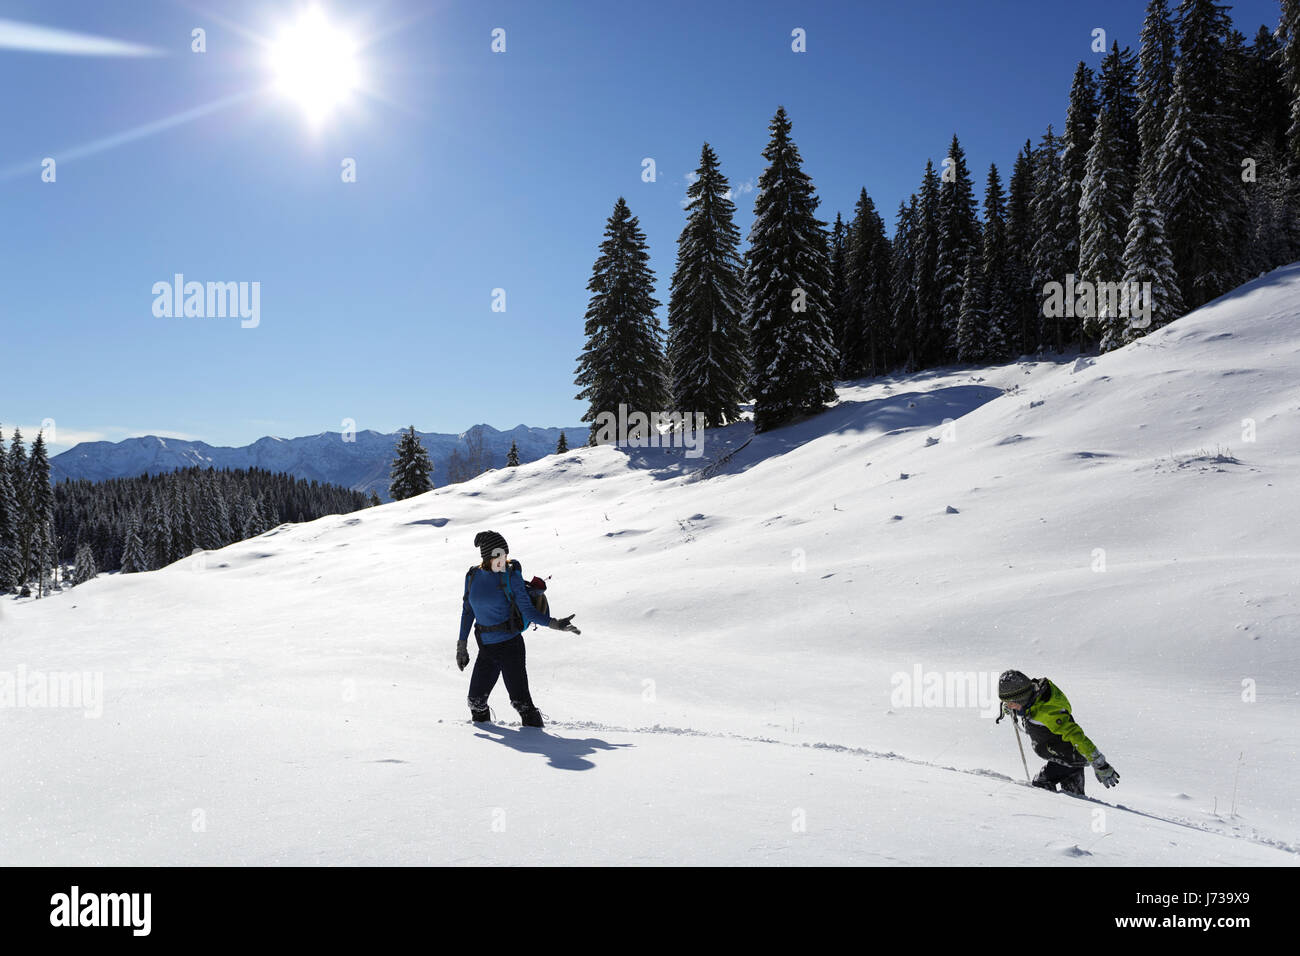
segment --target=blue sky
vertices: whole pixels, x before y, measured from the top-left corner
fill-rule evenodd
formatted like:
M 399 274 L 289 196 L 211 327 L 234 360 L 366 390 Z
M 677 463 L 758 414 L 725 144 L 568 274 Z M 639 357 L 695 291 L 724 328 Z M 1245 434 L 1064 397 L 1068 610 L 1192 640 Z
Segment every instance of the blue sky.
M 1090 48 L 1093 28 L 1136 49 L 1143 1 L 1076 3 L 1053 0 L 862 2 L 378 2 L 319 3 L 326 15 L 358 40 L 363 90 L 316 129 L 269 84 L 265 47 L 304 3 L 17 0 L 0 5 L 0 39 L 18 22 L 120 41 L 158 52 L 148 56 L 72 55 L 0 47 L 4 132 L 0 144 L 0 426 L 56 423 L 57 451 L 76 442 L 154 433 L 240 446 L 268 433 L 286 437 L 355 427 L 459 432 L 473 424 L 577 425 L 583 410 L 573 383 L 592 263 L 615 199 L 624 196 L 647 234 L 660 300 L 666 303 L 688 174 L 709 140 L 737 191 L 738 223 L 747 235 L 770 117 L 783 104 L 828 220 L 849 212 L 864 185 L 891 224 L 899 202 L 915 189 L 927 158 L 941 160 L 953 131 L 959 134 L 980 189 L 990 161 L 1006 175 L 1021 143 L 1062 120 L 1076 62 L 1100 63 Z M 191 281 L 260 282 L 260 323 L 243 329 L 238 318 L 155 317 L 153 285 L 177 273 Z M 1251 0 L 1233 6 L 1235 25 L 1249 36 L 1278 20 L 1277 0 Z M 205 29 L 207 53 L 191 53 L 191 30 Z M 794 28 L 806 30 L 807 53 L 790 50 Z M 343 159 L 356 160 L 357 182 L 341 181 Z M 56 160 L 56 181 L 40 180 L 44 157 Z M 505 29 L 506 52 L 489 48 L 497 27 Z M 506 312 L 491 311 L 496 288 L 505 289 Z M 641 179 L 646 157 L 655 160 L 656 181 Z

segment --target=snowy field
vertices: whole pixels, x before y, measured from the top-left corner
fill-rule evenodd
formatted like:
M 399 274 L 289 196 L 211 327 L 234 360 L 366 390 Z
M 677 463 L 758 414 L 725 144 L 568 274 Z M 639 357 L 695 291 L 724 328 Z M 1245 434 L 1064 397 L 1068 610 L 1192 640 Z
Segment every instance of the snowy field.
M 0 789 L 0 850 L 6 864 L 828 864 L 1295 865 L 1300 830 L 1300 264 L 1272 272 L 1127 348 L 1097 358 L 946 370 L 840 387 L 838 404 L 814 419 L 752 438 L 747 422 L 710 433 L 697 460 L 676 449 L 583 448 L 367 511 L 292 526 L 151 573 L 101 578 L 49 600 L 0 604 L 0 673 L 102 675 L 102 712 L 26 705 L 0 708 L 6 786 Z M 553 612 L 574 613 L 582 634 L 527 632 L 533 697 L 552 721 L 544 731 L 521 729 L 500 685 L 491 699 L 500 724 L 469 725 L 463 675 L 453 663 L 464 570 L 478 558 L 471 539 L 485 527 L 502 532 L 528 575 L 548 576 Z M 1055 680 L 1070 698 L 1076 718 L 1121 774 L 1119 788 L 1105 792 L 1088 771 L 1089 801 L 1026 788 L 1012 728 L 972 701 L 902 699 L 914 675 L 971 674 L 982 689 L 1008 666 Z

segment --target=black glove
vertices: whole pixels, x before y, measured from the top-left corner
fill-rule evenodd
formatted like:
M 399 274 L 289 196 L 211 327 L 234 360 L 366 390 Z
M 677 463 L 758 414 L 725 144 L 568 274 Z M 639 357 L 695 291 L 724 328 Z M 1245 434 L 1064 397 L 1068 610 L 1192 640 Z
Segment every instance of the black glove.
M 462 672 L 469 663 L 469 658 L 466 641 L 458 641 L 456 651 L 456 663 Z
M 580 634 L 581 632 L 577 627 L 570 623 L 574 615 L 570 614 L 569 616 L 562 618 L 552 618 L 549 627 L 553 629 Z

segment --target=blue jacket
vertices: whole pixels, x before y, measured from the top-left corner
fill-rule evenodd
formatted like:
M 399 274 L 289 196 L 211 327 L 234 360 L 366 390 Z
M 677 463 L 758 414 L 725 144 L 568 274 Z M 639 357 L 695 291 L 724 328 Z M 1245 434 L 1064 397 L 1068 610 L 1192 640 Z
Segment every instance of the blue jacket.
M 484 628 L 507 622 L 510 616 L 510 598 L 506 590 L 507 586 L 516 599 L 515 603 L 526 623 L 547 627 L 552 621 L 551 616 L 541 614 L 528 597 L 521 567 L 508 566 L 508 573 L 478 570 L 474 573 L 464 600 L 458 641 L 467 641 L 471 625 L 476 619 Z M 496 631 L 483 634 L 481 639 L 484 644 L 504 642 L 518 635 L 520 631 Z

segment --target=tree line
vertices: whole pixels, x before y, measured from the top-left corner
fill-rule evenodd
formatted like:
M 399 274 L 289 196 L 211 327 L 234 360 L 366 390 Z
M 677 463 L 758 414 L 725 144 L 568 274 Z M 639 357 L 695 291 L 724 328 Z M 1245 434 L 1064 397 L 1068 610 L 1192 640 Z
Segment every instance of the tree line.
M 837 213 L 833 226 L 815 216 L 819 200 L 792 137 L 792 123 L 782 107 L 771 122 L 747 248 L 741 253 L 729 183 L 707 142 L 691 184 L 669 292 L 666 337 L 655 314 L 658 306 L 645 236 L 623 197 L 615 202 L 587 288 L 591 292 L 575 379 L 588 423 L 626 403 L 628 409 L 702 412 L 709 427 L 736 421 L 745 398 L 752 398 L 756 432 L 819 410 L 835 397 L 832 381 L 960 363 L 996 363 L 1046 351 L 1115 349 L 1174 320 L 1254 276 L 1300 257 L 1300 0 L 1283 0 L 1278 28 L 1260 27 L 1252 43 L 1234 28 L 1225 8 L 1209 0 L 1182 0 L 1174 13 L 1166 0 L 1149 0 L 1137 54 L 1114 43 L 1095 71 L 1082 61 L 1074 73 L 1064 125 L 1025 142 L 1007 177 L 992 163 L 984 180 L 982 220 L 966 155 L 955 133 L 939 166 L 928 160 L 917 190 L 897 210 L 891 239 L 881 213 L 863 187 L 849 221 Z M 1141 290 L 1131 301 L 1101 294 L 1105 288 Z

